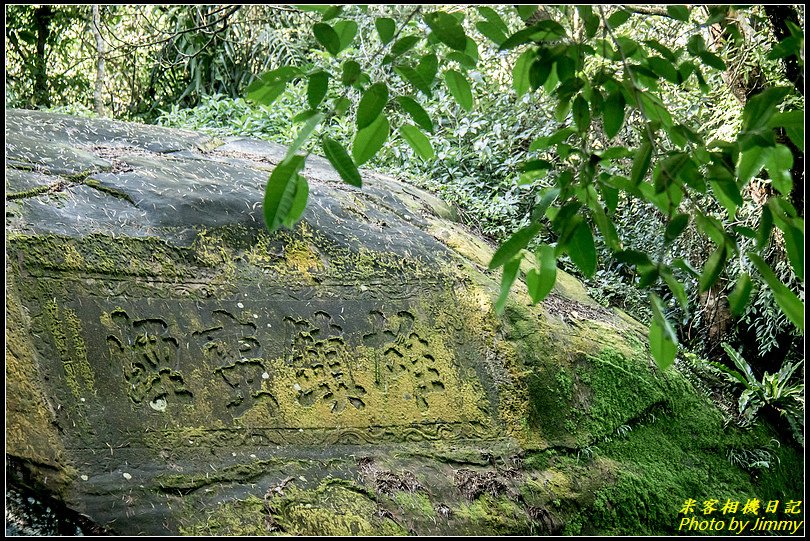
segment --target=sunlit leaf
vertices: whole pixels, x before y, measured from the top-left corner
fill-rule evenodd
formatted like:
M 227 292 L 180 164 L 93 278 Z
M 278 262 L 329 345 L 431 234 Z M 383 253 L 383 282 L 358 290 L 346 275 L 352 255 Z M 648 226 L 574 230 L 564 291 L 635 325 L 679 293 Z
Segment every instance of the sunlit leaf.
M 505 263 L 502 276 L 500 294 L 495 306 L 497 314 L 503 313 L 509 292 L 519 270 L 520 264 L 520 259 L 517 258 Z
M 528 49 L 521 54 L 516 61 L 512 71 L 512 85 L 519 98 L 530 89 L 530 80 L 529 76 L 532 65 L 536 58 L 536 52 L 532 49 Z
M 285 160 L 289 159 L 308 139 L 314 130 L 323 118 L 323 114 L 319 113 L 316 113 L 302 126 L 293 142 L 288 148 Z
M 305 177 L 297 173 L 295 184 L 295 191 L 290 209 L 283 223 L 284 227 L 285 227 L 291 230 L 301 217 L 306 207 L 309 191 L 308 183 Z
M 701 293 L 708 291 L 717 280 L 722 272 L 726 263 L 727 251 L 725 245 L 721 245 L 711 254 L 705 264 L 699 280 L 699 289 Z
M 358 28 L 357 23 L 351 20 L 342 20 L 335 23 L 333 28 L 339 38 L 339 50 L 341 51 L 349 46 L 352 42 L 357 32 Z
M 540 270 L 533 269 L 527 274 L 526 279 L 527 286 L 532 302 L 537 303 L 542 301 L 552 290 L 556 281 L 557 270 L 553 247 L 544 244 L 540 246 L 536 252 L 536 261 Z
M 345 183 L 358 187 L 362 187 L 362 179 L 358 170 L 352 159 L 347 152 L 339 142 L 324 135 L 322 142 L 322 147 L 327 158 Z
M 791 171 L 794 162 L 792 153 L 788 147 L 781 144 L 769 149 L 764 165 L 771 180 L 773 186 L 777 191 L 786 196 L 790 195 L 793 189 L 793 180 L 791 175 Z
M 455 70 L 446 70 L 444 74 L 446 84 L 456 102 L 464 109 L 469 112 L 473 107 L 473 98 L 470 84 L 464 75 Z
M 752 289 L 752 282 L 749 273 L 744 273 L 739 276 L 733 292 L 727 297 L 732 315 L 739 317 L 742 315 L 749 300 Z
M 278 164 L 271 174 L 266 185 L 265 194 L 263 202 L 263 212 L 266 226 L 271 232 L 276 230 L 284 224 L 292 207 L 297 185 L 298 172 L 303 168 L 305 161 L 305 156 L 295 155 Z
M 379 115 L 383 110 L 388 101 L 388 90 L 385 82 L 379 82 L 370 86 L 364 93 L 359 103 L 357 111 L 356 120 L 357 128 L 361 129 L 371 124 Z
M 375 26 L 378 32 L 379 37 L 383 43 L 389 43 L 392 39 L 395 33 L 396 25 L 393 19 L 385 17 L 380 17 L 375 19 Z
M 463 52 L 467 45 L 467 38 L 463 28 L 457 19 L 451 15 L 441 11 L 425 14 L 424 19 L 433 33 L 437 36 L 440 41 L 454 49 Z
M 762 258 L 753 252 L 749 252 L 747 255 L 771 290 L 778 305 L 782 311 L 793 324 L 801 331 L 803 331 L 804 325 L 804 304 L 795 293 L 794 293 L 778 279 L 776 275 Z
M 335 56 L 340 52 L 341 48 L 340 38 L 334 28 L 328 24 L 324 23 L 316 23 L 312 29 L 314 34 L 319 43 L 331 54 Z
M 597 259 L 593 236 L 589 225 L 583 220 L 575 229 L 569 242 L 568 251 L 569 256 L 576 266 L 582 271 L 584 275 L 590 277 L 595 273 L 597 263 Z
M 432 159 L 435 155 L 434 150 L 427 136 L 424 135 L 419 129 L 411 125 L 405 124 L 400 127 L 400 133 L 412 149 L 422 158 L 426 160 Z
M 311 75 L 310 74 L 307 90 L 307 99 L 309 106 L 313 109 L 317 108 L 322 101 L 328 91 L 329 77 L 328 73 L 323 71 L 319 71 Z
M 412 98 L 408 96 L 399 96 L 395 99 L 399 104 L 410 116 L 416 124 L 427 131 L 432 132 L 434 128 L 431 119 L 425 110 Z
M 364 128 L 359 130 L 355 136 L 352 146 L 352 155 L 356 164 L 361 165 L 369 160 L 381 149 L 388 137 L 390 128 L 389 122 L 385 114 L 380 114 L 371 124 Z
M 645 141 L 640 147 L 633 163 L 630 180 L 633 185 L 638 185 L 645 177 L 650 166 L 652 154 L 652 147 L 649 141 Z
M 541 224 L 536 222 L 528 226 L 521 229 L 516 232 L 499 247 L 494 254 L 489 264 L 489 269 L 493 270 L 503 265 L 516 256 L 521 250 L 525 248 L 541 229 Z

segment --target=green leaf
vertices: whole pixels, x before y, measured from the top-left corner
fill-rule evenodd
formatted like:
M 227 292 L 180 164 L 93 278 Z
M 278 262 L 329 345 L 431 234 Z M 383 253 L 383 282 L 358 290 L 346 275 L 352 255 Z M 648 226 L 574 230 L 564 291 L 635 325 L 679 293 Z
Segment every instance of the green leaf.
M 792 111 L 780 112 L 773 114 L 768 122 L 768 127 L 773 128 L 780 127 L 784 128 L 788 136 L 795 145 L 800 149 L 804 149 L 804 123 L 805 115 L 803 110 L 790 110 Z
M 659 42 L 655 40 L 645 40 L 643 43 L 660 54 L 669 62 L 674 66 L 677 62 L 680 55 L 680 50 L 677 55 L 667 47 L 663 45 Z
M 446 84 L 457 103 L 468 112 L 472 110 L 473 104 L 473 100 L 472 91 L 469 83 L 465 77 L 459 72 L 455 70 L 445 70 L 444 75 Z
M 493 9 L 489 7 L 484 6 L 480 6 L 476 8 L 480 14 L 489 22 L 498 27 L 501 32 L 504 33 L 508 32 L 508 27 L 499 14 Z
M 621 249 L 621 244 L 614 224 L 607 215 L 596 197 L 590 197 L 588 200 L 588 206 L 591 210 L 595 222 L 605 242 L 609 249 L 615 252 Z
M 560 82 L 563 83 L 575 77 L 576 66 L 574 61 L 568 56 L 557 57 L 555 62 L 556 72 Z
M 631 177 L 630 179 L 633 185 L 637 185 L 641 183 L 649 170 L 652 154 L 652 145 L 646 140 L 641 146 L 635 159 L 632 166 Z
M 794 271 L 794 272 L 799 279 L 803 280 L 804 244 L 804 235 L 803 230 L 788 224 L 779 227 L 783 231 L 785 242 L 785 248 Z
M 329 25 L 325 23 L 316 23 L 312 29 L 314 34 L 318 42 L 331 54 L 335 56 L 340 52 L 341 48 L 340 38 L 336 31 Z
M 432 87 L 438 68 L 438 60 L 435 54 L 430 53 L 422 56 L 416 68 L 416 70 L 428 84 L 429 87 Z
M 298 173 L 303 168 L 305 161 L 305 156 L 295 155 L 283 161 L 276 166 L 270 176 L 266 185 L 265 194 L 263 204 L 263 210 L 266 226 L 272 232 L 276 230 L 283 225 L 292 207 L 296 189 Z
M 630 12 L 625 10 L 620 7 L 619 10 L 609 16 L 607 22 L 608 26 L 613 29 L 617 28 L 626 22 L 630 18 L 631 14 Z
M 352 42 L 357 32 L 358 28 L 357 23 L 351 20 L 342 20 L 334 23 L 334 29 L 339 39 L 339 52 L 347 48 Z
M 396 100 L 406 113 L 407 112 L 416 124 L 427 131 L 432 132 L 434 128 L 431 119 L 424 109 L 413 98 L 406 96 L 400 96 L 396 98 Z
M 480 33 L 489 39 L 498 46 L 506 40 L 506 35 L 498 26 L 488 21 L 480 21 L 475 24 Z
M 624 263 L 636 266 L 654 266 L 647 254 L 636 250 L 631 250 L 629 249 L 620 251 L 614 254 L 614 258 L 618 261 Z
M 625 101 L 623 95 L 620 91 L 615 91 L 608 96 L 604 104 L 603 119 L 605 133 L 609 139 L 616 136 L 622 127 L 624 120 L 624 113 Z
M 334 111 L 336 115 L 341 116 L 348 110 L 351 105 L 351 101 L 345 97 L 341 97 L 334 102 Z
M 515 6 L 515 8 L 523 21 L 525 21 L 528 19 L 537 11 L 538 7 L 537 5 L 524 5 L 520 4 Z
M 397 73 L 411 84 L 413 87 L 422 92 L 429 97 L 432 97 L 431 86 L 431 81 L 426 80 L 424 76 L 418 71 L 410 66 L 402 65 L 394 68 Z
M 804 324 L 804 303 L 788 288 L 781 282 L 763 259 L 752 251 L 746 254 L 770 288 L 779 307 L 786 316 L 799 330 L 803 332 Z
M 390 128 L 389 122 L 385 114 L 380 114 L 371 124 L 364 128 L 359 130 L 355 136 L 352 146 L 352 155 L 356 164 L 361 165 L 369 160 L 381 149 L 388 137 Z
M 405 124 L 400 127 L 400 133 L 413 150 L 423 159 L 428 160 L 434 158 L 435 154 L 429 139 L 417 128 L 411 125 Z
M 285 83 L 303 74 L 299 68 L 291 66 L 283 66 L 281 67 L 267 72 L 261 75 L 258 80 L 270 85 L 275 85 L 279 83 Z
M 724 71 L 727 69 L 726 65 L 722 59 L 718 56 L 708 51 L 703 51 L 705 52 L 700 53 L 699 57 L 703 62 L 706 65 L 722 71 Z
M 673 126 L 673 122 L 670 113 L 668 112 L 659 98 L 649 93 L 641 91 L 637 91 L 642 111 L 649 120 L 659 122 L 666 128 L 670 128 Z
M 246 90 L 247 98 L 252 101 L 267 106 L 271 105 L 284 91 L 286 88 L 286 82 L 278 83 L 273 85 L 267 84 L 260 80 L 256 80 Z
M 798 36 L 790 36 L 779 42 L 766 56 L 769 60 L 774 60 L 795 55 L 800 58 L 800 55 L 803 43 L 803 39 Z
M 672 262 L 672 266 L 681 270 L 682 270 L 688 274 L 693 278 L 699 278 L 699 274 L 697 270 L 692 267 L 689 263 L 682 258 L 677 258 Z
M 559 196 L 560 192 L 559 188 L 547 188 L 541 191 L 542 194 L 532 211 L 531 217 L 532 221 L 540 221 L 553 201 Z
M 248 99 L 261 104 L 269 106 L 284 92 L 287 83 L 292 79 L 301 75 L 300 69 L 290 66 L 286 66 L 264 73 L 247 87 L 246 92 Z
M 355 61 L 349 60 L 343 63 L 342 84 L 346 86 L 350 86 L 356 82 L 362 73 L 360 65 Z
M 671 219 L 667 225 L 664 236 L 665 243 L 668 244 L 677 238 L 686 228 L 689 222 L 689 214 L 678 214 Z
M 577 131 L 570 127 L 558 129 L 552 136 L 542 136 L 533 141 L 529 148 L 529 151 L 543 150 L 562 142 L 575 133 Z
M 445 60 L 446 62 L 453 61 L 457 62 L 459 65 L 464 67 L 468 69 L 474 69 L 476 66 L 476 60 L 465 53 L 461 53 L 457 51 L 452 51 L 446 55 Z
M 768 206 L 764 206 L 762 209 L 762 213 L 760 219 L 757 232 L 757 249 L 760 250 L 766 246 L 770 238 L 770 235 L 774 225 L 773 215 L 772 212 Z
M 424 19 L 432 31 L 441 42 L 459 51 L 464 51 L 467 45 L 467 38 L 461 25 L 457 19 L 451 15 L 441 11 L 437 11 L 431 13 L 425 14 Z
M 323 114 L 317 113 L 310 118 L 301 128 L 292 144 L 288 148 L 285 160 L 290 159 L 301 146 L 305 143 L 319 123 L 323 120 Z
M 671 61 L 657 56 L 647 58 L 647 62 L 654 73 L 671 83 L 676 84 L 680 83 L 678 72 Z
M 388 101 L 388 90 L 385 82 L 380 82 L 372 85 L 365 91 L 359 103 L 356 118 L 357 129 L 361 129 L 371 124 L 379 115 L 383 110 Z
M 595 273 L 597 263 L 597 259 L 593 236 L 589 225 L 583 220 L 575 229 L 569 243 L 568 250 L 569 256 L 576 266 L 582 271 L 585 276 L 590 277 Z
M 747 101 L 743 111 L 741 132 L 752 132 L 760 130 L 768 126 L 769 123 L 776 112 L 778 106 L 789 93 L 788 87 L 773 87 L 767 89 L 752 97 Z
M 536 90 L 545 84 L 551 74 L 551 71 L 553 66 L 552 62 L 545 60 L 537 60 L 530 65 L 529 72 L 529 79 L 530 87 L 534 90 Z
M 329 78 L 329 74 L 323 71 L 319 71 L 310 75 L 307 90 L 307 100 L 309 105 L 312 109 L 316 109 L 326 95 L 328 90 Z
M 699 56 L 702 52 L 706 51 L 706 46 L 704 38 L 699 34 L 693 34 L 689 39 L 687 43 L 687 51 L 694 56 Z
M 687 310 L 688 306 L 688 299 L 684 285 L 680 282 L 669 272 L 662 272 L 661 275 L 676 299 L 682 309 Z
M 302 112 L 293 117 L 292 121 L 297 124 L 298 123 L 303 122 L 309 119 L 318 114 L 318 110 L 310 109 Z
M 580 133 L 586 133 L 589 129 L 591 120 L 588 102 L 580 95 L 573 101 L 573 113 L 574 121 Z
M 540 246 L 536 252 L 536 261 L 540 271 L 533 269 L 526 275 L 526 280 L 527 286 L 532 302 L 537 303 L 542 301 L 552 290 L 556 281 L 557 270 L 553 247 L 545 244 Z
M 793 189 L 793 182 L 791 174 L 791 170 L 793 166 L 793 156 L 789 148 L 781 144 L 769 149 L 764 164 L 774 188 L 783 195 L 789 196 Z
M 503 313 L 509 292 L 519 270 L 521 259 L 517 258 L 505 263 L 502 276 L 500 295 L 495 305 L 496 313 L 500 314 Z
M 344 181 L 348 184 L 358 187 L 362 187 L 362 179 L 357 167 L 348 153 L 340 143 L 331 138 L 324 136 L 322 142 L 322 147 L 326 157 Z
M 408 35 L 401 38 L 396 41 L 393 45 L 391 49 L 391 53 L 395 56 L 399 56 L 403 54 L 413 48 L 422 38 L 419 36 L 412 35 Z
M 653 313 L 653 319 L 651 323 L 649 336 L 650 340 L 651 353 L 659 367 L 663 370 L 667 368 L 672 364 L 677 353 L 677 337 L 671 325 L 664 315 L 664 310 L 663 305 L 659 297 L 651 292 L 650 296 Z
M 519 98 L 530 89 L 530 70 L 537 56 L 536 51 L 530 48 L 523 52 L 518 58 L 512 70 L 512 85 Z
M 708 291 L 717 280 L 724 268 L 726 262 L 727 252 L 725 245 L 721 245 L 712 253 L 705 264 L 699 280 L 699 289 L 701 293 Z
M 729 215 L 729 219 L 733 219 L 736 213 L 737 208 L 743 205 L 743 201 L 738 186 L 733 180 L 711 180 L 710 185 L 715 196 L 720 204 L 725 208 Z
M 517 231 L 498 248 L 493 256 L 488 269 L 493 270 L 505 264 L 514 258 L 521 250 L 525 248 L 541 229 L 541 224 L 536 222 Z
M 752 282 L 749 273 L 744 273 L 739 276 L 733 292 L 727 297 L 732 315 L 739 317 L 742 315 L 749 300 L 752 289 Z
M 649 336 L 651 354 L 659 367 L 664 370 L 673 364 L 677 352 L 677 344 L 673 342 L 664 329 L 663 325 L 657 320 L 653 320 L 650 325 Z
M 395 21 L 393 19 L 385 17 L 380 17 L 375 19 L 375 26 L 381 41 L 385 44 L 389 43 L 392 39 L 395 33 L 396 27 Z
M 770 153 L 770 149 L 754 146 L 740 153 L 739 160 L 737 164 L 737 175 L 739 179 L 740 185 L 744 186 L 755 176 L 761 171 Z
M 338 16 L 343 12 L 344 6 L 329 6 L 329 8 L 322 12 L 322 21 L 327 21 L 332 19 Z
M 688 7 L 683 5 L 669 5 L 666 9 L 669 16 L 679 21 L 688 22 L 690 13 Z
M 534 36 L 538 34 L 538 28 L 534 25 L 533 27 L 525 28 L 514 33 L 508 37 L 505 41 L 500 44 L 499 51 L 507 50 L 532 41 Z
M 290 209 L 284 221 L 283 226 L 291 230 L 301 217 L 306 207 L 309 191 L 308 181 L 301 174 L 296 174 L 295 191 Z

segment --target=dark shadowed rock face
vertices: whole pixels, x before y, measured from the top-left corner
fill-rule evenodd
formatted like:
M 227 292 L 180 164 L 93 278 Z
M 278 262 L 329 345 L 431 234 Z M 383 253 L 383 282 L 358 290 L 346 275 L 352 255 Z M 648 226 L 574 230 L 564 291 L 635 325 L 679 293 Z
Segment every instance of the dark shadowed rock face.
M 453 211 L 433 196 L 387 177 L 365 171 L 362 191 L 343 184 L 324 159 L 311 155 L 305 173 L 311 185 L 309 206 L 296 229 L 268 235 L 263 225 L 261 202 L 268 173 L 287 149 L 256 140 L 215 141 L 198 134 L 141 125 L 17 110 L 6 112 L 7 352 L 7 457 L 15 484 L 51 493 L 97 524 L 116 534 L 267 534 L 543 533 L 560 531 L 592 506 L 598 492 L 614 488 L 625 473 L 620 454 L 592 457 L 592 446 L 635 429 L 663 430 L 693 405 L 711 409 L 677 373 L 660 374 L 644 352 L 645 330 L 624 315 L 593 304 L 577 282 L 563 273 L 545 305 L 532 307 L 520 285 L 501 319 L 492 311 L 500 277 L 484 270 L 493 251 L 453 221 Z M 721 417 L 711 410 L 698 437 L 713 452 Z M 732 479 L 744 484 L 744 471 Z

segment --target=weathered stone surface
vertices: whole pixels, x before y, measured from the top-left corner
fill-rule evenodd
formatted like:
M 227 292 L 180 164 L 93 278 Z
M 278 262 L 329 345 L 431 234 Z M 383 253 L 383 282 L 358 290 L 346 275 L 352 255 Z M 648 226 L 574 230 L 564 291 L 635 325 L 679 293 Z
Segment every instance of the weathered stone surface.
M 48 490 L 113 533 L 336 534 L 619 532 L 671 532 L 679 502 L 717 488 L 750 490 L 749 474 L 727 463 L 723 452 L 738 435 L 724 433 L 719 413 L 676 372 L 660 373 L 645 351 L 645 329 L 625 315 L 593 303 L 576 280 L 561 272 L 555 291 L 542 306 L 532 306 L 519 284 L 501 319 L 493 311 L 499 277 L 485 270 L 493 249 L 452 221 L 454 211 L 433 196 L 384 176 L 365 171 L 363 190 L 344 185 L 323 158 L 311 156 L 304 172 L 310 182 L 310 204 L 296 229 L 269 235 L 262 224 L 261 202 L 268 170 L 285 156 L 283 146 L 237 138 L 223 143 L 192 133 L 28 111 L 7 111 L 7 455 L 16 484 Z M 655 440 L 661 460 L 680 460 L 688 448 L 707 461 L 671 465 L 685 470 L 683 479 L 661 474 L 660 462 L 643 463 L 635 446 Z M 646 522 L 604 506 L 629 494 L 655 499 L 657 516 Z M 654 490 L 627 480 L 648 475 Z M 687 482 L 710 474 L 722 479 L 716 483 Z M 783 463 L 798 460 L 784 449 Z M 691 431 L 682 431 L 697 410 Z

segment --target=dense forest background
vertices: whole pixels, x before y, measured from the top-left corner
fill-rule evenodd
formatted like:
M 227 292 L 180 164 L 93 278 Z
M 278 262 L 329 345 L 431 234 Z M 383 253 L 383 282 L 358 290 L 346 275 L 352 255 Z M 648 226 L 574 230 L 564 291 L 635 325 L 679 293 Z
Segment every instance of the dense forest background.
M 617 257 L 599 224 L 592 235 L 597 265 L 588 273 L 571 253 L 557 253 L 557 265 L 581 278 L 598 301 L 624 310 L 649 324 L 661 308 L 681 344 L 676 366 L 723 406 L 731 422 L 746 426 L 767 415 L 802 442 L 804 403 L 803 327 L 786 315 L 787 294 L 803 300 L 804 163 L 803 158 L 804 72 L 804 6 L 621 6 L 584 8 L 537 6 L 347 6 L 330 10 L 326 6 L 150 5 L 11 5 L 6 7 L 6 108 L 36 108 L 201 130 L 218 136 L 243 135 L 291 144 L 314 125 L 306 123 L 321 102 L 345 100 L 342 110 L 356 111 L 374 81 L 385 80 L 388 94 L 418 102 L 415 108 L 401 100 L 386 109 L 393 125 L 413 120 L 422 130 L 394 132 L 365 164 L 432 191 L 456 206 L 464 224 L 500 245 L 534 222 L 533 210 L 578 151 L 611 175 L 634 176 L 635 156 L 655 119 L 649 108 L 627 108 L 618 125 L 607 111 L 613 95 L 582 92 L 587 105 L 558 90 L 566 83 L 562 60 L 556 59 L 554 77 L 529 68 L 525 48 L 505 46 L 508 37 L 552 20 L 565 34 L 524 39 L 565 56 L 569 42 L 580 48 L 570 69 L 585 80 L 611 66 L 619 72 L 635 61 L 633 72 L 678 127 L 660 139 L 662 153 L 709 141 L 737 141 L 754 107 L 770 89 L 782 89 L 768 112 L 795 121 L 774 124 L 769 154 L 736 190 L 713 187 L 690 202 L 726 236 L 734 235 L 736 250 L 723 251 L 722 262 L 709 269 L 718 244 L 689 210 L 678 223 L 649 197 L 637 197 L 606 182 L 600 196 L 626 257 Z M 442 56 L 440 66 L 432 66 L 438 42 L 407 37 L 440 34 L 457 23 L 433 26 L 422 15 L 439 10 L 452 16 L 469 38 L 462 54 Z M 350 146 L 357 131 L 353 117 L 336 114 L 317 128 L 344 146 Z M 286 78 L 271 98 L 254 93 L 261 74 L 289 66 L 305 76 Z M 559 243 L 563 234 L 548 223 L 525 245 L 528 249 Z M 774 276 L 764 277 L 743 254 L 754 246 Z M 653 276 L 629 253 L 663 255 Z M 466 80 L 434 85 L 438 69 L 449 66 Z M 412 58 L 414 69 L 391 76 L 390 64 Z M 316 90 L 312 74 L 332 73 L 332 84 Z M 324 25 L 342 41 L 331 49 Z M 651 291 L 661 306 L 648 301 Z M 312 141 L 302 147 L 319 151 Z

